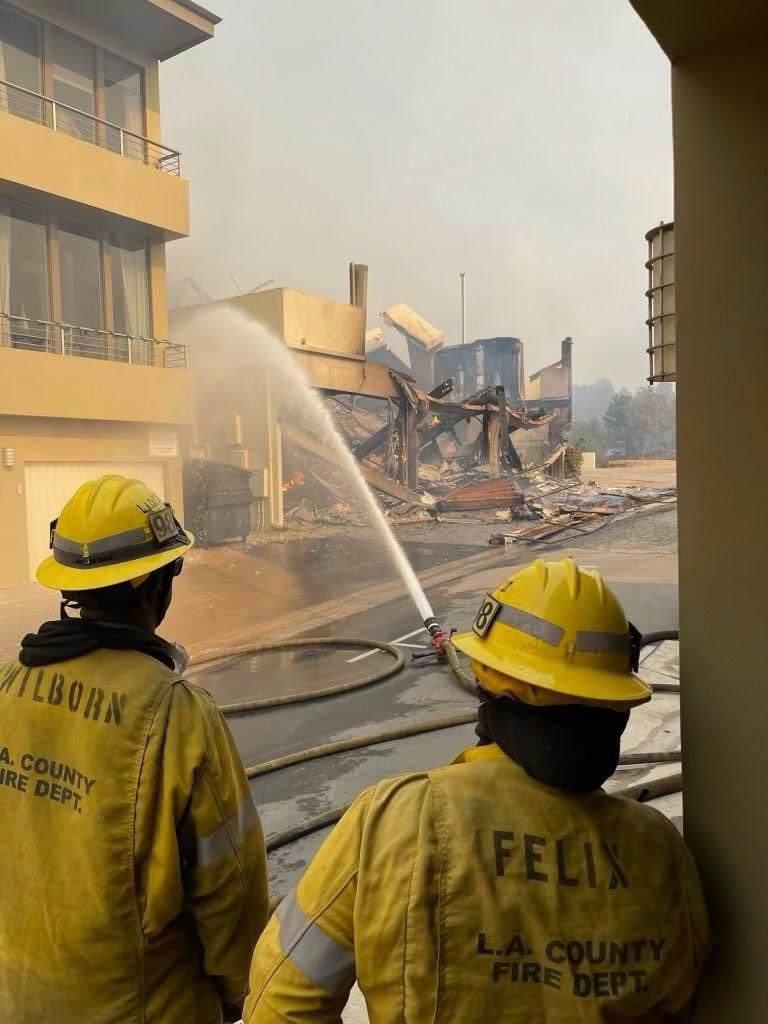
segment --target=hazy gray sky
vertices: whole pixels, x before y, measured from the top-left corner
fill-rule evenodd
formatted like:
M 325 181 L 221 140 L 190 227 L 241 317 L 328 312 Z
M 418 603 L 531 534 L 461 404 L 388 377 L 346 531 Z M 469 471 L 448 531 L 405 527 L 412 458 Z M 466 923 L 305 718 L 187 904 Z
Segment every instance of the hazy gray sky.
M 162 65 L 164 141 L 182 151 L 184 175 L 191 179 L 192 237 L 168 246 L 169 273 L 177 279 L 192 275 L 213 298 L 234 292 L 227 267 L 245 291 L 265 280 L 347 300 L 349 261 L 369 264 L 369 328 L 377 325 L 380 310 L 403 300 L 445 332 L 448 344 L 459 340 L 458 273 L 467 271 L 470 336 L 514 335 L 524 340 L 527 373 L 558 358 L 560 338 L 570 333 L 575 341 L 575 381 L 584 382 L 606 375 L 617 384 L 639 385 L 646 375 L 645 230 L 673 213 L 668 63 L 627 0 L 210 0 L 208 5 L 224 18 L 214 39 Z

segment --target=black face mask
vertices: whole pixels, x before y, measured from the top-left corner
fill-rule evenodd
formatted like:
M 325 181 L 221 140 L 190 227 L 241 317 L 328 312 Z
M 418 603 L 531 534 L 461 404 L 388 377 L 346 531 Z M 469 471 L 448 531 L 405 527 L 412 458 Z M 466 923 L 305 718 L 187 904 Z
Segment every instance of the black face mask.
M 477 733 L 481 743 L 495 743 L 533 778 L 542 783 L 568 792 L 585 793 L 598 789 L 616 770 L 620 753 L 620 740 L 629 719 L 629 713 L 581 705 L 552 705 L 541 707 L 526 704 L 513 698 L 485 699 L 479 707 Z

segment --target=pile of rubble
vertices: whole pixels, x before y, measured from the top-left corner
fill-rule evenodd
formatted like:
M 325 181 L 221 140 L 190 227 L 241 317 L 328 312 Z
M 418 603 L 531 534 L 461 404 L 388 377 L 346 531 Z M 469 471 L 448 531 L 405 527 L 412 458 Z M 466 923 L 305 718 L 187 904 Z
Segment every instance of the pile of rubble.
M 603 487 L 574 478 L 564 479 L 550 475 L 556 463 L 560 468 L 565 445 L 562 437 L 552 436 L 547 454 L 534 466 L 525 466 L 512 445 L 513 431 L 551 422 L 551 415 L 522 413 L 505 406 L 503 393 L 471 398 L 464 402 L 447 403 L 436 387 L 418 429 L 418 478 L 409 485 L 398 477 L 399 447 L 404 439 L 396 427 L 397 411 L 360 406 L 331 397 L 326 400 L 339 428 L 358 460 L 359 470 L 373 488 L 387 516 L 393 523 L 446 522 L 488 523 L 491 544 L 564 542 L 592 532 L 617 518 L 664 507 L 677 500 L 675 488 Z M 365 513 L 350 492 L 349 479 L 328 450 L 305 433 L 286 426 L 284 430 L 284 507 L 287 526 L 300 530 L 330 526 L 360 526 L 366 523 Z M 488 421 L 497 420 L 493 460 L 488 458 Z
M 558 544 L 596 531 L 619 518 L 623 519 L 639 513 L 651 513 L 675 504 L 677 499 L 675 488 L 598 487 L 594 482 L 584 484 L 578 479 L 558 481 L 547 478 L 527 481 L 523 494 L 523 501 L 514 506 L 496 513 L 496 519 L 507 524 L 503 531 L 492 534 L 489 542 L 495 546 L 521 542 L 550 543 L 556 540 Z
M 419 461 L 418 491 L 403 486 L 386 473 L 386 455 L 378 451 L 360 461 L 361 470 L 378 497 L 387 517 L 395 524 L 468 522 L 488 525 L 491 544 L 564 542 L 595 531 L 618 518 L 659 509 L 677 501 L 674 488 L 603 487 L 574 478 L 558 480 L 547 474 L 553 458 L 533 467 L 499 469 L 480 463 L 478 445 L 464 442 L 458 437 L 443 438 L 434 458 L 429 453 Z M 364 526 L 366 521 L 362 507 L 356 503 L 344 471 L 330 459 L 327 451 L 293 434 L 284 445 L 284 511 L 287 527 L 298 530 L 321 529 L 328 526 Z M 353 449 L 387 428 L 382 416 L 368 410 L 353 409 L 332 399 L 328 400 L 338 424 Z

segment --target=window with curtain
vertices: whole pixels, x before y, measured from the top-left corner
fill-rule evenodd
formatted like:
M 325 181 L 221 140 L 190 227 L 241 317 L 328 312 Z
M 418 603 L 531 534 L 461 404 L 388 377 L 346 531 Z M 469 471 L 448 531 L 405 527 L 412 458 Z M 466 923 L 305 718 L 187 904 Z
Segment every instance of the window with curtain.
M 61 313 L 63 323 L 93 330 L 102 328 L 102 274 L 99 235 L 98 230 L 60 218 L 58 226 L 58 238 L 60 273 Z
M 58 129 L 90 142 L 97 142 L 97 129 L 92 117 L 95 113 L 96 67 L 96 51 L 94 46 L 79 38 L 54 27 L 52 35 L 53 46 L 52 63 L 53 100 L 75 109 L 67 110 L 61 107 L 57 111 L 57 125 Z
M 128 339 L 114 339 L 112 343 L 113 349 L 113 358 L 140 363 L 152 363 L 154 343 L 144 340 L 152 337 L 151 311 L 151 300 L 146 240 L 119 233 L 111 233 L 110 238 L 110 258 L 113 328 L 116 333 L 128 335 Z
M 134 65 L 111 53 L 105 51 L 103 64 L 104 70 L 104 93 L 105 119 L 112 125 L 125 129 L 128 134 L 122 133 L 109 126 L 106 130 L 106 143 L 108 147 L 127 156 L 144 161 L 146 157 L 143 140 L 135 136 L 144 136 L 145 132 L 142 70 Z
M 39 23 L 0 6 L 0 84 L 0 108 L 16 115 L 40 122 L 43 115 L 42 101 L 20 90 L 27 90 L 34 93 L 41 93 L 41 48 Z
M 9 203 L 0 203 L 0 310 L 14 318 L 4 324 L 3 339 L 16 347 L 33 348 L 45 347 L 47 328 L 36 321 L 49 320 L 49 289 L 46 215 L 41 212 Z
M 32 333 L 41 334 L 41 329 L 34 321 L 49 321 L 49 285 L 47 239 L 47 219 L 45 213 L 24 207 L 12 207 L 10 253 L 9 309 L 14 316 L 22 318 Z
M 111 274 L 114 330 L 136 338 L 140 337 L 147 338 L 151 337 L 150 294 L 146 241 L 122 234 L 113 233 L 111 237 Z

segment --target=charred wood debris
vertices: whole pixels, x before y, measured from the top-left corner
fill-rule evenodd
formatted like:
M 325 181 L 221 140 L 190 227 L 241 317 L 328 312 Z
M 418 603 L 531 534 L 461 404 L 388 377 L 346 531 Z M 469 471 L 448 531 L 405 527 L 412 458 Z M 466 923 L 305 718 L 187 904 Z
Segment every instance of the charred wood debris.
M 661 510 L 676 502 L 675 489 L 614 487 L 601 489 L 596 483 L 563 476 L 566 442 L 558 409 L 524 409 L 507 405 L 503 387 L 486 387 L 462 401 L 450 401 L 453 381 L 444 381 L 427 394 L 397 372 L 390 371 L 402 398 L 387 400 L 383 416 L 380 409 L 384 402 L 328 394 L 326 400 L 339 428 L 357 458 L 361 470 L 393 524 L 456 522 L 488 523 L 490 545 L 568 542 L 635 513 Z M 283 423 L 283 485 L 286 528 L 308 530 L 331 526 L 364 526 L 365 516 L 328 448 L 304 432 Z M 544 452 L 535 464 L 524 463 L 514 443 L 515 434 L 545 427 Z

